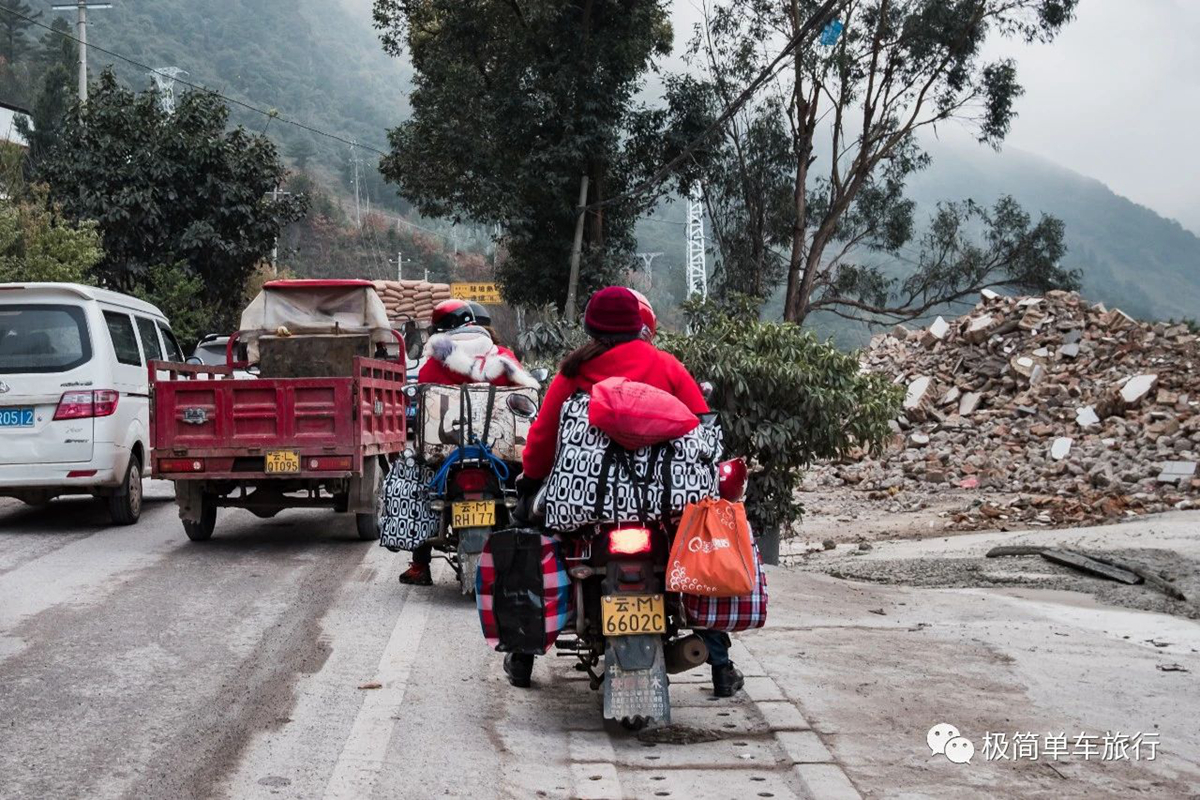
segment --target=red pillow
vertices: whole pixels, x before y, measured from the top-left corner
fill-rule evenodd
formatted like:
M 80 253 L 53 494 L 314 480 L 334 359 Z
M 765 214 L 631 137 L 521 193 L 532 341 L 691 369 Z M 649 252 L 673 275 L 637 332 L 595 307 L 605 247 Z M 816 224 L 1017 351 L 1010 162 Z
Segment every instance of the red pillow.
M 595 384 L 592 389 L 589 410 L 589 422 L 626 449 L 634 450 L 683 436 L 698 426 L 700 420 L 682 401 L 670 393 L 640 382 L 621 377 L 612 377 Z

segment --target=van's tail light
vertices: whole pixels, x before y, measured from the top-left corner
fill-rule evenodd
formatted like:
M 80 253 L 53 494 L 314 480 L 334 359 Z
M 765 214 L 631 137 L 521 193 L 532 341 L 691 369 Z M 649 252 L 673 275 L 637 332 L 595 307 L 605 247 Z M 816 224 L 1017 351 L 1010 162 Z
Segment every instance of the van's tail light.
M 614 554 L 632 555 L 649 552 L 651 548 L 651 530 L 644 528 L 619 528 L 609 532 L 609 553 Z
M 458 472 L 453 479 L 456 487 L 464 492 L 481 492 L 485 490 L 488 484 L 489 476 L 488 471 L 480 469 L 465 469 Z
M 93 390 L 89 391 L 72 391 L 64 393 L 61 398 L 54 416 L 54 420 L 67 420 L 109 416 L 115 413 L 119 398 L 119 392 L 112 390 Z

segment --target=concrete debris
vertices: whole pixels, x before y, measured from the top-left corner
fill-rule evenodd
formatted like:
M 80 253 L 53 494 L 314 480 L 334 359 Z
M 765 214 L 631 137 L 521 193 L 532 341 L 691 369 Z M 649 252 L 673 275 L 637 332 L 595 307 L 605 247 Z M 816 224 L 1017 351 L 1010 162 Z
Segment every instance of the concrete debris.
M 1079 524 L 1200 504 L 1200 337 L 1183 325 L 1139 322 L 1118 309 L 1088 304 L 1077 293 L 1051 292 L 1042 298 L 1016 298 L 985 293 L 974 311 L 956 320 L 938 319 L 930 330 L 875 335 L 863 356 L 864 366 L 907 386 L 903 418 L 896 420 L 897 445 L 877 458 L 862 455 L 852 463 L 818 468 L 835 481 L 867 492 L 933 489 L 932 485 L 976 486 L 993 494 L 951 520 L 958 527 L 997 527 L 1022 521 L 1045 526 Z

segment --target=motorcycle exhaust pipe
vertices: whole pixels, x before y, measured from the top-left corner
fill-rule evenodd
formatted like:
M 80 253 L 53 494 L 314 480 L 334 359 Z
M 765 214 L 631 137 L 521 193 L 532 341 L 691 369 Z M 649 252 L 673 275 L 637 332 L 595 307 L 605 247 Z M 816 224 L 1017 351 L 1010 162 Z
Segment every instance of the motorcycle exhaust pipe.
M 667 645 L 664 653 L 664 657 L 667 673 L 674 674 L 688 671 L 705 663 L 708 656 L 707 646 L 699 636 L 692 634 Z

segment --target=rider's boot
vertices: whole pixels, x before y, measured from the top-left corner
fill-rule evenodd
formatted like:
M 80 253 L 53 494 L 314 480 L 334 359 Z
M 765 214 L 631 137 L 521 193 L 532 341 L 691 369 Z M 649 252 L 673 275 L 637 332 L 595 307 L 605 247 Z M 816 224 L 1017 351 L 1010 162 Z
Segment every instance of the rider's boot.
M 504 659 L 504 670 L 511 685 L 520 688 L 529 688 L 531 684 L 531 677 L 535 656 L 531 654 L 513 653 L 507 653 Z
M 715 697 L 730 697 L 744 687 L 744 679 L 742 674 L 735 666 L 731 660 L 723 664 L 712 666 L 712 678 Z
M 406 571 L 399 576 L 399 582 L 403 584 L 422 586 L 432 586 L 432 580 L 430 565 L 413 563 Z

